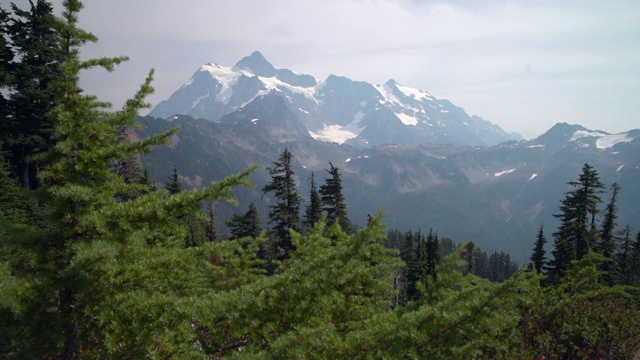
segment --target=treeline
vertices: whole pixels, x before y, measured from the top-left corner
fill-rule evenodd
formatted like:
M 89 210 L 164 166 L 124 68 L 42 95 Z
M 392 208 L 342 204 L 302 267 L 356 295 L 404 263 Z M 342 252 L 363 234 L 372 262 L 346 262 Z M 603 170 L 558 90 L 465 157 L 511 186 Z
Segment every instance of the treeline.
M 618 214 L 617 202 L 622 188 L 616 183 L 611 185 L 610 199 L 602 209 L 603 200 L 600 195 L 604 193 L 605 186 L 600 180 L 597 171 L 588 164 L 584 164 L 577 181 L 571 181 L 567 184 L 574 189 L 567 192 L 559 207 L 559 213 L 554 215 L 560 222 L 558 229 L 552 233 L 554 240 L 551 258 L 547 259 L 545 247 L 546 241 L 543 225 L 540 225 L 531 257 L 531 267 L 539 273 L 547 274 L 547 283 L 556 284 L 564 277 L 574 261 L 579 261 L 590 253 L 602 255 L 597 267 L 602 271 L 602 282 L 609 286 L 624 285 L 640 286 L 640 231 L 635 236 L 629 224 L 620 229 L 617 222 Z
M 156 188 L 140 165 L 139 156 L 165 143 L 176 130 L 131 142 L 122 134 L 136 125 L 134 119 L 151 90 L 152 73 L 121 111 L 110 111 L 106 104 L 80 90 L 79 71 L 99 66 L 110 70 L 125 58 L 79 59 L 80 46 L 96 38 L 77 27 L 81 2 L 66 0 L 62 18 L 53 17 L 51 5 L 41 0 L 25 10 L 0 11 L 2 92 L 2 137 L 0 171 L 0 357 L 5 358 L 364 358 L 570 358 L 615 359 L 632 357 L 640 346 L 640 316 L 631 294 L 639 288 L 608 283 L 604 268 L 607 258 L 594 250 L 596 237 L 569 238 L 570 231 L 557 231 L 556 243 L 575 248 L 567 262 L 548 276 L 521 270 L 496 283 L 475 275 L 482 258 L 473 243 L 456 244 L 437 238 L 437 233 L 403 233 L 400 252 L 384 245 L 389 241 L 380 213 L 370 216 L 366 227 L 354 230 L 348 220 L 337 169 L 330 163 L 323 183 L 316 188 L 314 176 L 307 207 L 302 211 L 290 165 L 292 155 L 287 149 L 267 170 L 272 180 L 261 190 L 269 204 L 269 227 L 261 230 L 255 227 L 256 210 L 251 205 L 228 221 L 234 236 L 226 241 L 215 235 L 213 206 L 203 213 L 202 207 L 220 201 L 234 202 L 233 188 L 253 185 L 248 179 L 255 166 L 196 190 L 182 190 L 176 170 L 164 188 Z M 591 224 L 593 206 L 579 218 Z M 507 257 L 496 252 L 494 263 L 505 265 Z M 54 54 L 41 67 L 39 61 L 50 49 Z M 598 233 L 588 226 L 589 235 Z

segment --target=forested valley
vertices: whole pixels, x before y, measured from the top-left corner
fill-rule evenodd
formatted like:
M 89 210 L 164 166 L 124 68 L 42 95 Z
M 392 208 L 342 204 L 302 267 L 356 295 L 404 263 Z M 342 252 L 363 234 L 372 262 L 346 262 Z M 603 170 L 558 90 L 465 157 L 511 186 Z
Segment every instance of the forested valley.
M 287 148 L 266 170 L 272 180 L 260 190 L 269 203 L 268 226 L 262 228 L 255 204 L 237 204 L 233 189 L 254 186 L 249 178 L 255 166 L 195 190 L 184 190 L 176 168 L 162 188 L 152 181 L 139 158 L 154 147 L 165 146 L 175 130 L 134 141 L 125 136 L 152 90 L 153 70 L 122 110 L 112 111 L 109 104 L 83 92 L 78 83 L 81 72 L 98 66 L 110 72 L 127 58 L 80 59 L 81 47 L 97 38 L 77 25 L 83 4 L 76 0 L 65 0 L 61 18 L 53 15 L 52 4 L 39 0 L 26 9 L 0 9 L 0 255 L 0 358 L 269 358 L 631 359 L 640 349 L 640 232 L 618 223 L 616 201 L 625 191 L 616 184 L 601 184 L 596 170 L 586 163 L 558 206 L 559 227 L 551 231 L 553 251 L 547 254 L 544 224 L 531 237 L 531 262 L 520 266 L 503 252 L 485 253 L 470 241 L 457 242 L 429 229 L 385 229 L 383 209 L 369 216 L 366 226 L 357 227 L 350 221 L 338 167 L 328 162 L 326 173 L 310 176 L 310 194 L 298 194 L 291 163 L 294 154 Z M 230 233 L 224 236 L 216 216 L 216 203 L 234 202 L 239 210 L 225 223 Z

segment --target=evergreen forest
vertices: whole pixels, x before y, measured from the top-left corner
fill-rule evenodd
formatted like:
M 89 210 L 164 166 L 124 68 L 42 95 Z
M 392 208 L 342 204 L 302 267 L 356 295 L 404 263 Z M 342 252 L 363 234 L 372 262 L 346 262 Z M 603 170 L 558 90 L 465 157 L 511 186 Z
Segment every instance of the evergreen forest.
M 339 168 L 328 162 L 326 173 L 310 175 L 310 194 L 298 194 L 291 162 L 295 154 L 285 148 L 266 170 L 271 181 L 260 190 L 269 205 L 268 224 L 263 227 L 255 204 L 238 204 L 233 189 L 255 186 L 249 178 L 256 166 L 193 190 L 182 187 L 176 167 L 163 187 L 156 186 L 140 159 L 155 147 L 166 146 L 177 129 L 136 140 L 126 136 L 140 110 L 149 106 L 144 100 L 152 91 L 153 70 L 120 110 L 83 91 L 78 82 L 83 71 L 98 67 L 112 72 L 127 57 L 81 58 L 81 47 L 98 39 L 77 25 L 83 4 L 77 0 L 64 0 L 61 16 L 55 16 L 53 6 L 45 0 L 33 0 L 28 8 L 0 8 L 0 326 L 0 358 L 33 359 L 136 358 L 373 359 L 631 359 L 640 349 L 640 231 L 618 223 L 617 201 L 625 192 L 616 184 L 601 184 L 597 170 L 586 163 L 557 207 L 558 228 L 550 230 L 541 225 L 531 237 L 531 262 L 519 266 L 504 252 L 485 253 L 471 241 L 456 242 L 431 229 L 398 230 L 385 228 L 383 210 L 369 215 L 366 226 L 358 227 L 349 218 Z M 226 201 L 236 205 L 237 212 L 226 223 L 231 236 L 219 228 L 215 205 Z

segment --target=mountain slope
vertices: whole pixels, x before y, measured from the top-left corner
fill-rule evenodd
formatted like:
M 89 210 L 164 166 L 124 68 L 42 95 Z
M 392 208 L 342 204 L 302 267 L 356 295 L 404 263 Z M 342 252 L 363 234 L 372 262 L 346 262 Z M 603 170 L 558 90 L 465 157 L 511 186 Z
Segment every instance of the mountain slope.
M 316 139 L 340 143 L 348 142 L 355 146 L 366 147 L 387 143 L 410 144 L 448 143 L 454 145 L 487 146 L 510 140 L 522 140 L 520 135 L 507 133 L 499 127 L 477 116 L 470 116 L 461 108 L 446 100 L 439 100 L 427 92 L 400 85 L 393 80 L 375 86 L 366 82 L 351 80 L 345 77 L 331 75 L 320 83 L 312 76 L 273 66 L 259 52 L 255 52 L 230 67 L 210 63 L 200 67 L 188 82 L 178 89 L 167 99 L 156 105 L 149 116 L 166 118 L 177 114 L 217 121 L 226 115 L 239 110 L 257 97 L 272 93 L 280 95 L 285 101 L 289 109 Z
M 264 220 L 269 202 L 259 191 L 269 179 L 265 170 L 287 146 L 294 155 L 293 164 L 301 197 L 308 197 L 308 180 L 312 170 L 316 173 L 316 181 L 323 182 L 329 160 L 340 169 L 350 219 L 357 224 L 363 225 L 369 213 L 375 213 L 380 207 L 386 214 L 385 221 L 392 228 L 417 230 L 431 228 L 457 241 L 472 240 L 487 251 L 498 250 L 506 251 L 519 261 L 526 261 L 530 253 L 538 226 L 543 222 L 549 239 L 558 223 L 554 217 L 564 193 L 570 189 L 566 183 L 577 178 L 584 162 L 594 166 L 606 187 L 618 181 L 622 188 L 619 203 L 619 224 L 640 228 L 640 181 L 640 129 L 614 135 L 588 130 L 575 125 L 559 124 L 538 138 L 530 141 L 512 142 L 486 148 L 464 148 L 447 145 L 388 145 L 363 148 L 315 140 L 306 133 L 301 123 L 278 94 L 271 93 L 256 99 L 242 109 L 224 117 L 217 123 L 178 115 L 167 120 L 148 117 L 138 119 L 142 127 L 136 134 L 141 137 L 177 126 L 181 130 L 174 136 L 171 147 L 155 149 L 143 159 L 153 178 L 161 182 L 167 180 L 175 164 L 185 185 L 199 186 L 255 164 L 260 166 L 252 178 L 257 184 L 256 189 L 240 189 L 238 195 L 243 206 L 254 200 Z M 219 204 L 221 223 L 239 209 Z M 609 194 L 602 194 L 605 202 Z

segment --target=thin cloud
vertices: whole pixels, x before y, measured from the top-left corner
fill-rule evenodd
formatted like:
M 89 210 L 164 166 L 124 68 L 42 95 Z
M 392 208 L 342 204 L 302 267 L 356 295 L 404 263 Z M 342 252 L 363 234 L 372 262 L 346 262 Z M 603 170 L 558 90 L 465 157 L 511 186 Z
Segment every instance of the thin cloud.
M 91 72 L 83 76 L 83 86 L 89 91 L 120 105 L 135 89 L 150 67 L 156 69 L 156 94 L 150 100 L 155 103 L 166 98 L 189 78 L 200 65 L 209 62 L 231 65 L 257 49 L 275 65 L 314 75 L 322 80 L 332 73 L 376 84 L 392 78 L 405 85 L 425 90 L 440 98 L 448 98 L 471 114 L 477 114 L 511 131 L 518 131 L 529 137 L 539 135 L 557 122 L 577 122 L 589 127 L 617 133 L 637 126 L 640 102 L 630 101 L 631 95 L 640 93 L 640 42 L 640 1 L 501 1 L 342 0 L 312 1 L 282 0 L 189 1 L 113 0 L 87 2 L 80 16 L 81 26 L 95 33 L 101 41 L 82 50 L 84 56 L 128 55 L 132 60 L 113 74 Z M 16 4 L 24 8 L 28 1 L 20 0 Z M 60 8 L 59 0 L 53 6 Z

